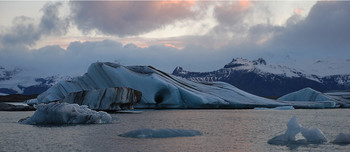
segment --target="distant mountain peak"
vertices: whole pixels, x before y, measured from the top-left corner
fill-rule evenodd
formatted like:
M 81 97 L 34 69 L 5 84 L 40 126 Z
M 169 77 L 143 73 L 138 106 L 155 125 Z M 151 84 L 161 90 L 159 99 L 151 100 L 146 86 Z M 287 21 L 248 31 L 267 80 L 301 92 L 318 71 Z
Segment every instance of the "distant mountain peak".
M 266 65 L 267 63 L 265 62 L 267 61 L 262 58 L 257 58 L 259 59 L 255 60 L 252 61 L 254 65 L 260 65 L 258 64 L 262 65 Z
M 247 59 L 241 58 L 233 58 L 231 62 L 225 65 L 224 68 L 237 68 L 242 67 L 246 66 L 244 67 L 249 67 L 254 68 L 254 65 L 264 65 L 268 64 L 265 62 L 267 61 L 262 58 L 258 58 L 257 60 L 253 60 L 251 61 Z

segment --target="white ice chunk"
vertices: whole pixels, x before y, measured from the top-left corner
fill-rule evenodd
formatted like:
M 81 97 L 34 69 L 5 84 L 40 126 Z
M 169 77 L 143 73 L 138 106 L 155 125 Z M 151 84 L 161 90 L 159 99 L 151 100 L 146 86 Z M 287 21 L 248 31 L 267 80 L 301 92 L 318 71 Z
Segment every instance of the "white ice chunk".
M 295 116 L 293 116 L 287 124 L 287 129 L 285 133 L 286 139 L 289 141 L 295 141 L 295 136 L 299 133 L 301 129 L 301 125 L 297 122 L 297 120 Z
M 32 105 L 39 104 L 38 100 L 35 98 L 34 99 L 30 99 L 24 102 L 27 103 L 25 104 Z
M 280 145 L 284 145 L 297 144 L 295 145 L 302 144 L 311 144 L 309 143 L 316 144 L 320 144 L 326 142 L 327 142 L 327 138 L 325 136 L 322 131 L 317 128 L 309 129 L 306 128 L 301 126 L 297 121 L 296 117 L 294 115 L 287 124 L 287 129 L 285 133 L 277 136 L 273 138 L 268 141 L 269 144 Z M 296 135 L 299 134 L 300 132 L 305 139 L 302 139 L 296 140 Z
M 118 135 L 123 137 L 140 138 L 161 138 L 178 137 L 186 137 L 202 135 L 203 134 L 199 131 L 195 130 L 175 129 L 155 129 L 143 128 L 145 129 L 140 129 L 132 131 L 120 135 Z
M 306 138 L 307 142 L 314 143 L 320 143 L 327 142 L 327 139 L 323 133 L 320 129 L 316 128 L 309 129 L 302 127 L 301 130 L 301 134 Z
M 350 144 L 350 134 L 349 134 L 342 133 L 338 134 L 336 138 L 333 142 L 333 143 L 340 144 Z
M 19 121 L 21 123 L 35 125 L 58 124 L 84 124 L 105 123 L 109 123 L 112 121 L 112 117 L 107 113 L 102 111 L 98 112 L 89 109 L 86 105 L 80 106 L 77 104 L 60 103 L 52 102 L 54 103 L 34 105 L 36 106 L 33 106 L 37 109 L 34 114 L 30 117 Z

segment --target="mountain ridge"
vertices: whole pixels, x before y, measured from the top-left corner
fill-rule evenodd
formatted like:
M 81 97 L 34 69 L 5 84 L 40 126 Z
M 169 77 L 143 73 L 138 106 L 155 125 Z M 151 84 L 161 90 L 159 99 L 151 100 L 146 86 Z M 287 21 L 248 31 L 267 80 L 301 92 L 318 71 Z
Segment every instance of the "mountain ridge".
M 229 83 L 243 90 L 256 95 L 268 97 L 277 97 L 303 88 L 310 87 L 322 92 L 334 90 L 343 90 L 350 89 L 350 74 L 336 73 L 329 75 L 324 75 L 327 71 L 320 75 L 314 74 L 306 70 L 300 68 L 274 64 L 269 64 L 262 57 L 252 61 L 241 58 L 234 58 L 230 63 L 226 64 L 223 68 L 209 72 L 192 72 L 184 70 L 182 67 L 176 67 L 172 73 L 173 75 L 185 78 L 194 81 L 221 81 Z M 341 69 L 334 69 L 334 71 L 341 71 Z M 318 60 L 318 64 L 323 61 Z

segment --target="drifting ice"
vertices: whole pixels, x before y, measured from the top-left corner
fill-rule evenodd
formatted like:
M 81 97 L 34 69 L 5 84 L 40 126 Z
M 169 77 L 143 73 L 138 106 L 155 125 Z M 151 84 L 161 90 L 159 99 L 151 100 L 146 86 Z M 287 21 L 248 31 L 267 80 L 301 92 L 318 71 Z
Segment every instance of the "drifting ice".
M 350 144 L 350 134 L 340 133 L 341 134 L 337 135 L 336 139 L 332 142 L 334 143 L 337 144 Z
M 295 116 L 290 119 L 290 120 L 287 124 L 287 129 L 285 133 L 277 136 L 273 138 L 268 141 L 269 144 L 280 145 L 299 144 L 306 144 L 310 143 L 317 144 L 323 143 L 328 141 L 322 131 L 317 128 L 309 129 L 306 128 L 301 126 L 297 121 Z M 299 134 L 300 132 L 305 139 L 302 139 L 296 140 L 296 135 Z
M 298 91 L 290 93 L 279 98 L 276 100 L 281 101 L 290 104 L 294 106 L 308 108 L 332 108 L 336 107 L 336 104 L 333 99 L 322 93 L 311 88 L 305 88 Z
M 30 117 L 19 121 L 21 123 L 35 125 L 58 124 L 84 124 L 105 123 L 111 123 L 112 119 L 112 117 L 107 113 L 102 111 L 98 112 L 91 110 L 84 105 L 80 106 L 77 104 L 60 103 L 56 103 L 52 102 L 53 103 L 35 105 L 34 107 L 37 109 L 34 114 Z
M 140 138 L 161 138 L 178 137 L 185 137 L 202 135 L 202 133 L 200 131 L 194 130 L 174 129 L 153 129 L 143 128 L 145 129 L 140 129 L 132 131 L 120 135 L 118 135 L 123 137 Z

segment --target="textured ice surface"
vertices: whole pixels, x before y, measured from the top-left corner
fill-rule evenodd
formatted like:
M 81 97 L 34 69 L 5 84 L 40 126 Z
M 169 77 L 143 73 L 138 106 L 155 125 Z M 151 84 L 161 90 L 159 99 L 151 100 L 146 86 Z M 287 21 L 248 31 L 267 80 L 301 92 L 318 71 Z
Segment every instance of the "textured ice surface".
M 306 128 L 301 126 L 297 121 L 296 117 L 294 115 L 287 124 L 287 129 L 285 133 L 277 136 L 273 138 L 268 141 L 269 144 L 280 145 L 287 145 L 287 146 L 291 144 L 311 144 L 309 143 L 316 144 L 320 144 L 326 142 L 327 142 L 327 138 L 325 136 L 322 131 L 317 128 L 309 129 Z M 299 134 L 300 132 L 305 139 L 302 139 L 296 140 L 296 135 Z
M 350 144 L 350 134 L 349 134 L 342 133 L 338 134 L 336 138 L 333 142 L 333 143 L 338 144 Z
M 301 103 L 303 102 L 307 104 L 309 104 L 306 102 L 312 102 L 317 103 L 314 105 L 317 109 L 317 105 L 320 108 L 329 108 L 334 107 L 336 106 L 334 101 L 326 95 L 322 93 L 311 88 L 305 88 L 298 91 L 290 93 L 281 97 L 276 100 L 280 101 L 284 101 L 289 103 L 293 103 L 295 104 L 299 102 Z M 312 106 L 312 104 L 309 103 L 310 106 Z
M 52 102 L 53 103 L 35 105 L 36 110 L 32 117 L 20 120 L 20 123 L 35 125 L 59 124 L 83 124 L 106 123 L 110 123 L 112 120 L 111 116 L 107 113 L 102 111 L 98 112 L 92 110 L 88 108 L 85 105 L 81 106 L 77 105 L 79 104 L 58 103 Z
M 118 135 L 123 137 L 140 138 L 162 138 L 179 137 L 185 137 L 202 135 L 203 134 L 199 131 L 195 130 L 175 129 L 155 129 L 143 128 L 145 129 L 140 129 L 132 131 L 120 135 Z
M 135 104 L 141 100 L 142 93 L 136 90 L 130 88 L 122 87 L 118 87 L 114 88 L 108 88 L 93 90 L 91 90 L 76 92 L 69 93 L 65 98 L 59 101 L 60 102 L 75 103 L 81 105 L 87 105 L 90 109 L 99 110 L 114 110 L 129 109 L 133 109 L 134 104 Z

